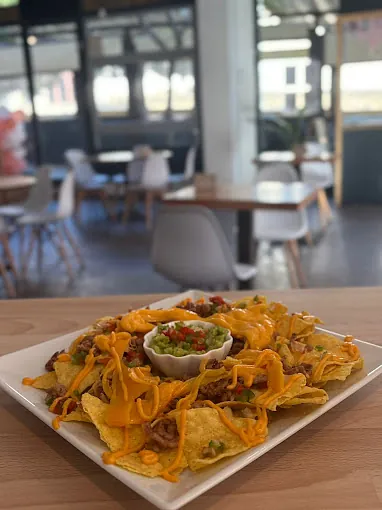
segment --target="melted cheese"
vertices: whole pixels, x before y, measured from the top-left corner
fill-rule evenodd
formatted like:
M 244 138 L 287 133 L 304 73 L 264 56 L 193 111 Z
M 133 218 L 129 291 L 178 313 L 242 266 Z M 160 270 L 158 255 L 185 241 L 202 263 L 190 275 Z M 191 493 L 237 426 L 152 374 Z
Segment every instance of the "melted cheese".
M 32 378 L 26 377 L 22 379 L 22 384 L 25 385 L 29 385 L 29 386 L 33 385 L 33 384 L 36 380 L 36 378 Z
M 141 450 L 139 453 L 139 457 L 140 457 L 142 462 L 146 465 L 151 465 L 155 464 L 159 462 L 159 458 L 158 454 L 151 450 Z
M 175 482 L 179 479 L 171 473 L 176 470 L 179 466 L 182 459 L 186 432 L 186 426 L 187 412 L 184 408 L 180 413 L 179 426 L 179 438 L 177 454 L 173 462 L 166 470 L 161 473 L 161 476 L 168 481 Z
M 57 359 L 58 362 L 64 362 L 71 361 L 71 355 L 67 353 L 63 353 L 59 355 Z

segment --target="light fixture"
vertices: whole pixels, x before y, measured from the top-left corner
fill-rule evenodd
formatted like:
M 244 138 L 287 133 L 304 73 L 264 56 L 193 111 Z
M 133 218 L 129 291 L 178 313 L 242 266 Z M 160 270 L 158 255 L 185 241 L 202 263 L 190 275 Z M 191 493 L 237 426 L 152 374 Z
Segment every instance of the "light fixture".
M 106 8 L 102 7 L 98 9 L 97 16 L 99 19 L 103 19 L 107 17 L 107 12 Z
M 38 42 L 38 40 L 36 36 L 34 35 L 30 35 L 27 37 L 27 41 L 28 45 L 33 46 Z
M 325 35 L 326 31 L 326 28 L 322 25 L 317 25 L 315 28 L 315 32 L 317 36 L 321 37 Z
M 315 16 L 312 14 L 306 14 L 304 17 L 304 21 L 308 24 L 313 24 L 315 21 Z
M 335 24 L 337 21 L 337 15 L 334 13 L 326 13 L 324 16 L 324 18 L 325 22 L 331 25 Z
M 300 39 L 269 40 L 258 42 L 258 50 L 261 52 L 267 53 L 287 51 L 293 51 L 306 50 L 310 49 L 312 43 L 309 39 L 304 38 Z
M 262 17 L 258 19 L 258 25 L 261 27 L 274 27 L 280 25 L 281 21 L 281 19 L 279 16 L 273 15 L 272 16 L 266 17 Z

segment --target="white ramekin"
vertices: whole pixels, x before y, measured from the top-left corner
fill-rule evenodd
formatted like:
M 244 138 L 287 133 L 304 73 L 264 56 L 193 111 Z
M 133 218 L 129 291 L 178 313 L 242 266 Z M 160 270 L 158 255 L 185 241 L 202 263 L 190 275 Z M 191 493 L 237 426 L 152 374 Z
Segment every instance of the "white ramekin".
M 169 377 L 182 378 L 186 376 L 194 376 L 198 374 L 200 364 L 203 359 L 215 359 L 219 361 L 226 358 L 232 346 L 233 340 L 232 335 L 228 331 L 224 344 L 220 348 L 208 351 L 204 354 L 190 354 L 182 357 L 178 357 L 168 354 L 157 354 L 150 346 L 151 341 L 158 331 L 158 326 L 145 335 L 143 346 L 146 354 L 156 368 Z M 188 321 L 178 321 L 170 322 L 166 325 L 171 326 L 178 322 L 182 322 L 187 326 L 195 325 L 205 329 L 209 329 L 216 326 L 215 324 L 197 320 L 192 320 Z

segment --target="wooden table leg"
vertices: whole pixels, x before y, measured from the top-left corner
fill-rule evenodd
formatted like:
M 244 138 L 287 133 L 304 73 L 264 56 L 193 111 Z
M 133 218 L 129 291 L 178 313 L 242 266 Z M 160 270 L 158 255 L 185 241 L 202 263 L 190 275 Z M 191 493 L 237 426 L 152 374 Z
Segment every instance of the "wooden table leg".
M 257 243 L 254 239 L 253 222 L 253 212 L 244 210 L 237 212 L 237 223 L 238 227 L 237 242 L 237 251 L 238 261 L 241 263 L 251 264 L 255 265 L 257 256 Z M 246 290 L 254 288 L 254 280 L 252 279 L 247 281 L 238 281 L 238 288 L 241 290 Z

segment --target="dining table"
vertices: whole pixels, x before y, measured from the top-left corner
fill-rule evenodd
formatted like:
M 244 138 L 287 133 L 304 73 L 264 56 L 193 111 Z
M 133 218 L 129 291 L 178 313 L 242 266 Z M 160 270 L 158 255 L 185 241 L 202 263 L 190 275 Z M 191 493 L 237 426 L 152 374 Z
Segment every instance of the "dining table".
M 98 164 L 106 165 L 127 164 L 135 159 L 135 155 L 133 151 L 127 151 L 111 151 L 101 152 L 96 154 L 90 155 L 88 159 L 91 163 Z M 158 150 L 154 152 L 162 155 L 165 159 L 169 159 L 173 156 L 173 152 L 170 150 Z
M 297 154 L 293 151 L 262 151 L 257 157 L 252 160 L 253 163 L 260 165 L 266 164 L 285 163 L 289 163 L 294 166 L 298 166 L 305 162 L 327 162 L 334 163 L 336 157 L 334 153 L 327 151 L 323 151 L 316 155 L 312 155 L 308 153 Z
M 257 248 L 257 242 L 254 236 L 254 217 L 253 212 L 260 209 L 265 210 L 292 211 L 302 210 L 317 200 L 318 189 L 302 182 L 286 183 L 264 181 L 255 185 L 216 184 L 210 191 L 200 190 L 195 186 L 188 186 L 175 191 L 166 193 L 162 197 L 162 202 L 168 206 L 191 205 L 201 205 L 213 209 L 221 209 L 235 211 L 238 230 L 237 241 L 237 255 L 239 263 L 256 264 Z M 253 281 L 238 281 L 239 289 L 248 289 L 253 288 Z
M 185 510 L 237 510 L 241 508 L 253 508 L 279 510 L 376 510 L 382 508 L 382 378 L 375 380 L 285 441 L 185 507 Z M 154 506 L 124 485 L 86 457 L 7 394 L 0 390 L 0 510 L 37 510 L 120 510 L 124 509 L 154 510 Z M 167 295 L 127 295 L 123 296 L 47 299 L 3 301 L 1 305 L 0 355 L 27 348 L 86 326 L 98 317 L 126 312 L 131 308 L 143 307 Z M 345 288 L 265 291 L 270 300 L 281 300 L 293 311 L 308 310 L 324 320 L 327 328 L 344 334 L 351 333 L 354 337 L 382 346 L 380 311 L 382 296 L 382 287 L 369 288 Z M 224 297 L 238 299 L 244 296 L 244 292 L 225 292 Z
M 34 176 L 26 175 L 12 175 L 8 176 L 0 176 L 0 204 L 2 205 L 7 204 L 11 202 L 21 201 L 26 198 L 26 196 L 31 187 L 36 183 L 36 179 Z

